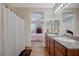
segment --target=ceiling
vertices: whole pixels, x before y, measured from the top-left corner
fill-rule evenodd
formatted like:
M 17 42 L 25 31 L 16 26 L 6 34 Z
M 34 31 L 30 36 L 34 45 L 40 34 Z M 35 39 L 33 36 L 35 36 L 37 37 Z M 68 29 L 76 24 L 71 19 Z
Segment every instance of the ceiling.
M 66 8 L 79 8 L 79 3 L 72 3 Z
M 54 7 L 56 3 L 11 3 L 12 6 L 16 8 L 22 7 L 27 8 L 53 8 Z

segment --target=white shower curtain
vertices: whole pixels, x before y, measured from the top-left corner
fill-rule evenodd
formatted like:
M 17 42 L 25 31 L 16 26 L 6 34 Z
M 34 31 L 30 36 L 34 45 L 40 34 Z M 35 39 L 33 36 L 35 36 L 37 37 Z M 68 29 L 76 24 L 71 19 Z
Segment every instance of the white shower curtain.
M 4 54 L 4 55 L 8 56 L 12 55 L 10 56 L 15 56 L 20 54 L 21 52 L 25 47 L 25 39 L 24 26 L 24 20 L 22 19 L 18 16 L 12 11 L 10 11 L 10 9 L 5 7 L 4 5 L 3 8 L 3 34 L 4 32 L 3 36 L 4 40 L 3 39 L 4 45 L 3 43 L 4 49 L 3 47 L 4 51 L 3 50 Z
M 2 37 L 3 33 L 3 31 L 2 27 L 3 29 L 2 24 L 2 4 L 0 2 L 0 56 L 4 55 L 3 54 L 3 35 Z
M 17 46 L 16 44 L 17 48 L 16 50 L 17 52 L 16 51 L 17 55 L 21 53 L 20 52 L 25 48 L 25 40 L 24 27 L 24 22 L 20 17 L 16 16 L 16 40 Z

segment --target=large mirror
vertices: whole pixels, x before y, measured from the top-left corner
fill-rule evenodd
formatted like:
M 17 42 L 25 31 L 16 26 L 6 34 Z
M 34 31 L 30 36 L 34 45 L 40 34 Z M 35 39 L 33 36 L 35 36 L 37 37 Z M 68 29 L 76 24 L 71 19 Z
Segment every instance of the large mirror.
M 65 30 L 68 30 L 73 32 L 73 30 L 74 22 L 73 24 L 74 18 L 74 13 L 70 12 L 64 12 L 63 15 L 63 25 L 65 26 Z
M 62 12 L 63 12 L 62 14 L 63 24 L 66 32 L 67 34 L 67 30 L 72 32 L 73 34 L 73 36 L 78 36 L 79 38 L 79 3 L 73 3 L 69 4 L 66 8 L 64 8 Z
M 61 35 L 67 34 L 68 32 L 71 32 L 69 33 L 70 35 L 73 34 L 73 36 L 76 36 L 79 37 L 79 3 L 61 3 L 55 6 L 54 14 L 55 14 L 54 18 L 58 18 L 60 21 L 59 33 Z M 71 34 L 70 33 L 71 33 Z
M 60 21 L 58 19 L 54 19 L 47 22 L 47 32 L 50 33 L 57 35 L 59 34 Z

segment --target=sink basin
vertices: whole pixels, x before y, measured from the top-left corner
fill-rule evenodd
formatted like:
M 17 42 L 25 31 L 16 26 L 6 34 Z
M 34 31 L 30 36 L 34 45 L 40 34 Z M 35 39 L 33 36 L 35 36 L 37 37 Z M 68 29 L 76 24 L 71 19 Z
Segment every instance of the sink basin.
M 55 37 L 55 39 L 66 42 L 76 42 L 76 40 L 68 39 L 70 38 L 60 37 Z
M 47 34 L 52 37 L 53 36 L 58 36 L 54 34 Z

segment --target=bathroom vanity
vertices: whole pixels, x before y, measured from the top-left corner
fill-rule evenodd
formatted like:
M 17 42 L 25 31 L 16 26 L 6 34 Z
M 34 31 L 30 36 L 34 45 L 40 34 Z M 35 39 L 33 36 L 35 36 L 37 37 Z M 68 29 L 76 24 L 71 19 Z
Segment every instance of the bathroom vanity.
M 79 56 L 79 42 L 74 40 L 62 37 L 57 37 L 50 34 L 46 34 L 45 38 L 46 40 L 46 46 L 49 56 Z

